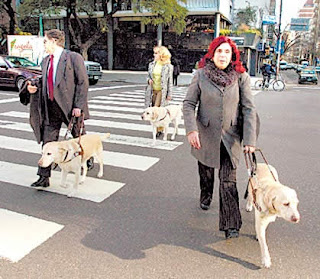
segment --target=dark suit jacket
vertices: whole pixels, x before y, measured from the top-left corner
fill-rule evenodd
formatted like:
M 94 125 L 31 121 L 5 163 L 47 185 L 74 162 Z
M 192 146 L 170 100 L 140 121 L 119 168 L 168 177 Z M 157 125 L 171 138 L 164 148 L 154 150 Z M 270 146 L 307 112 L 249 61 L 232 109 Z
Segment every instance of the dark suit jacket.
M 77 53 L 64 50 L 61 55 L 57 69 L 54 91 L 54 98 L 62 110 L 67 120 L 70 121 L 73 108 L 79 108 L 85 113 L 85 119 L 89 118 L 87 97 L 88 89 L 88 78 L 82 56 Z M 34 131 L 38 143 L 42 142 L 42 127 L 49 124 L 47 105 L 47 73 L 49 60 L 49 56 L 42 61 L 42 86 L 38 84 L 38 90 L 35 94 L 31 94 L 30 103 L 30 123 Z M 27 91 L 26 86 L 23 86 L 20 94 Z

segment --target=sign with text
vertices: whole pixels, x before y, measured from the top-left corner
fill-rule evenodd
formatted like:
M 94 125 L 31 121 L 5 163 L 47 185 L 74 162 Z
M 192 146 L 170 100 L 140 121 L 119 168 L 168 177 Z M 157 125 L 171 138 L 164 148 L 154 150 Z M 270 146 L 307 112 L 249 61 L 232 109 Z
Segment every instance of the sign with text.
M 276 24 L 277 20 L 276 22 L 276 16 L 274 15 L 263 15 L 262 24 L 265 25 L 272 25 Z
M 309 31 L 309 28 L 310 18 L 291 18 L 290 30 L 293 31 Z

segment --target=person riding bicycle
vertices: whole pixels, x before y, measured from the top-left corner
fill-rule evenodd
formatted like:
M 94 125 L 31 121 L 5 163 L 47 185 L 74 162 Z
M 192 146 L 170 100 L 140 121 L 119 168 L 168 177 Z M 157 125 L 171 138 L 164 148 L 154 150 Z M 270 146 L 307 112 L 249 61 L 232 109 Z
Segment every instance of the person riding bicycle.
M 268 87 L 269 85 L 270 79 L 272 74 L 276 73 L 275 72 L 274 67 L 273 69 L 272 65 L 268 64 L 264 64 L 261 68 L 262 73 L 263 77 L 263 87 Z

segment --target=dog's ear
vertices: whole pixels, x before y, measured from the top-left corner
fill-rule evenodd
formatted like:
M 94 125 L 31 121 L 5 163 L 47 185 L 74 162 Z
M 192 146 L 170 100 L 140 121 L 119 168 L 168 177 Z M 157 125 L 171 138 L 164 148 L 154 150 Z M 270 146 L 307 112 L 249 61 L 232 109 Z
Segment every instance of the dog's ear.
M 159 114 L 157 110 L 153 110 L 152 114 L 152 118 L 150 118 L 154 121 L 158 119 Z
M 276 193 L 269 192 L 269 193 L 265 195 L 264 199 L 264 203 L 269 211 L 271 212 L 275 212 L 276 210 L 275 205 L 274 207 L 275 201 L 277 197 L 275 194 Z

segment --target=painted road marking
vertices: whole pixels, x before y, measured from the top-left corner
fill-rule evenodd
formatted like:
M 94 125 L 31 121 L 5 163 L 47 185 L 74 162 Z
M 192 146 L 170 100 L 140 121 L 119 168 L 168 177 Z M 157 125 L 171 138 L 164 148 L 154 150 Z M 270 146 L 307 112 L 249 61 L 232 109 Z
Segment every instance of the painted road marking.
M 121 144 L 125 145 L 142 147 L 149 148 L 164 150 L 173 150 L 177 147 L 183 144 L 183 142 L 173 141 L 169 141 L 157 140 L 156 145 L 152 145 L 153 141 L 151 131 L 150 134 L 150 138 L 119 135 L 112 133 L 108 139 L 104 140 L 104 142 L 109 142 L 115 144 Z M 28 132 L 33 132 L 32 129 L 28 123 L 24 123 L 2 120 L 0 120 L 0 128 L 6 129 L 23 131 Z M 5 116 L 27 118 L 29 113 L 11 111 L 11 112 L 2 113 L 1 115 Z M 63 138 L 66 133 L 66 129 L 62 128 L 59 135 Z M 105 133 L 92 132 L 88 132 L 88 134 L 98 134 L 102 136 Z M 104 113 L 102 112 L 96 112 L 99 113 Z
M 94 202 L 99 203 L 106 199 L 125 185 L 125 184 L 120 182 L 110 181 L 100 178 L 95 178 L 87 176 L 85 182 L 78 186 L 78 190 L 74 197 L 81 199 L 88 200 Z M 33 182 L 37 180 L 37 167 L 33 167 L 24 165 L 0 161 L 0 181 L 21 186 L 28 187 L 35 189 L 30 187 Z M 49 192 L 57 193 L 63 195 L 67 195 L 71 191 L 74 179 L 74 174 L 68 174 L 67 178 L 67 182 L 68 188 L 64 188 L 60 187 L 61 173 L 60 171 L 52 171 L 50 179 L 50 187 L 44 188 L 42 189 Z
M 56 223 L 36 218 L 4 209 L 0 209 L 1 230 L 0 231 L 0 257 L 9 260 L 13 262 L 17 262 L 27 255 L 34 249 L 46 241 L 55 234 L 61 230 L 64 226 Z
M 159 161 L 159 158 L 146 156 L 136 155 L 124 153 L 107 151 L 103 151 L 103 163 L 106 165 L 135 170 L 146 171 L 156 163 Z M 21 151 L 30 153 L 39 154 L 40 152 L 40 145 L 35 142 L 37 141 L 8 137 L 4 136 L 0 136 L 0 140 L 1 144 L 0 148 L 4 149 Z

